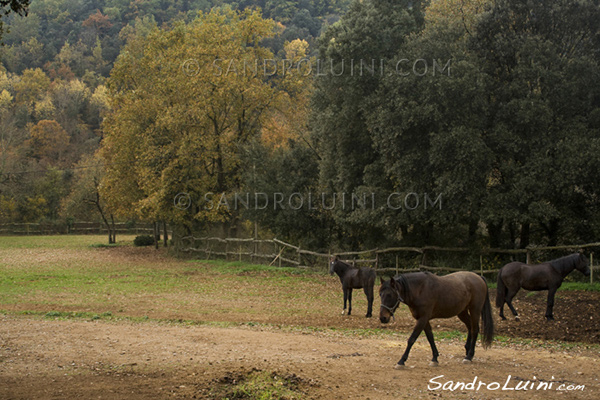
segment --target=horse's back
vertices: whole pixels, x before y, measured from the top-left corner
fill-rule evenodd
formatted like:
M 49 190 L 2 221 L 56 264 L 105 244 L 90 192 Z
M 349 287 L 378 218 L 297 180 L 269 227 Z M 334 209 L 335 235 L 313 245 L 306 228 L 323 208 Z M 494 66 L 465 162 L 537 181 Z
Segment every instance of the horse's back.
M 370 280 L 372 279 L 374 284 L 374 281 L 376 277 L 376 273 L 374 269 L 369 267 L 364 267 L 360 268 L 360 273 L 365 279 Z
M 460 271 L 440 277 L 433 275 L 435 282 L 433 291 L 436 295 L 437 299 L 433 317 L 447 318 L 453 316 L 474 305 L 482 306 L 487 296 L 487 285 L 485 281 L 481 276 L 469 271 Z
M 354 289 L 360 289 L 366 287 L 370 287 L 374 286 L 376 275 L 376 273 L 374 269 L 367 267 L 363 267 L 359 268 L 354 268 L 348 271 L 346 275 L 343 280 L 343 284 L 347 285 Z
M 459 271 L 444 276 L 438 277 L 441 281 L 447 282 L 453 286 L 460 286 L 464 285 L 465 287 L 482 289 L 487 287 L 484 279 L 480 276 L 473 272 L 469 271 Z
M 511 262 L 502 267 L 500 273 L 501 278 L 506 286 L 515 290 L 521 287 L 527 290 L 537 291 L 538 290 L 546 290 L 551 283 L 550 281 L 556 280 L 556 273 L 549 263 L 533 264 L 527 264 L 520 262 Z

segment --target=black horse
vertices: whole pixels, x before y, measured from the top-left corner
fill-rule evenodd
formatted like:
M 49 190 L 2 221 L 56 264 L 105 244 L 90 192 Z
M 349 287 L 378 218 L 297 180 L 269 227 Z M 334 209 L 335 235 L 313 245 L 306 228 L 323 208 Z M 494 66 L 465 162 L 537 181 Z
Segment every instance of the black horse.
M 547 305 L 545 316 L 547 320 L 553 320 L 553 309 L 555 293 L 560 286 L 567 275 L 576 268 L 586 276 L 590 276 L 589 262 L 586 256 L 581 253 L 576 253 L 571 255 L 540 264 L 530 265 L 519 262 L 512 262 L 502 267 L 498 275 L 496 306 L 500 308 L 500 317 L 505 321 L 504 310 L 504 303 L 506 303 L 518 322 L 518 314 L 512 304 L 512 300 L 517 293 L 521 288 L 532 291 L 548 290 Z
M 409 338 L 407 348 L 395 368 L 402 368 L 409 355 L 410 349 L 420 334 L 424 329 L 433 354 L 431 365 L 438 365 L 438 351 L 435 344 L 431 326 L 429 320 L 437 318 L 448 318 L 456 316 L 466 325 L 468 332 L 467 340 L 465 345 L 466 355 L 464 362 L 471 362 L 474 355 L 476 342 L 478 337 L 480 315 L 482 322 L 482 341 L 484 348 L 488 347 L 493 339 L 494 325 L 486 280 L 473 272 L 462 271 L 439 277 L 428 272 L 418 272 L 401 275 L 388 281 L 383 280 L 380 289 L 381 306 L 380 311 L 380 319 L 382 323 L 388 323 L 401 302 L 406 304 L 417 321 Z
M 355 268 L 343 262 L 336 256 L 330 260 L 330 269 L 329 271 L 332 276 L 335 272 L 339 276 L 342 286 L 344 297 L 344 307 L 342 313 L 343 315 L 348 301 L 348 315 L 351 315 L 352 307 L 352 290 L 363 288 L 368 301 L 368 308 L 366 316 L 369 319 L 372 315 L 372 308 L 374 297 L 374 287 L 376 276 L 376 271 L 368 267 Z

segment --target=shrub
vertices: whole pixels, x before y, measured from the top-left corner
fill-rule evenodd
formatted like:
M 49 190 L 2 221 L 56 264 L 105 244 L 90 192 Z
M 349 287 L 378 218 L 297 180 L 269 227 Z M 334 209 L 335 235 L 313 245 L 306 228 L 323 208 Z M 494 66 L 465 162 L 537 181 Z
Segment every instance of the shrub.
M 134 245 L 137 246 L 150 246 L 154 244 L 154 239 L 152 235 L 138 235 L 134 240 Z

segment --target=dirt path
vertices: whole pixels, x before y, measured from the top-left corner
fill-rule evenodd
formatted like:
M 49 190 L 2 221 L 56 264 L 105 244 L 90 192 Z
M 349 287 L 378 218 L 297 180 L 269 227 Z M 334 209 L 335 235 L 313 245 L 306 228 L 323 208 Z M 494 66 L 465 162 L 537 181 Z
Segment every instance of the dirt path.
M 522 399 L 538 398 L 581 399 L 597 399 L 600 395 L 600 366 L 597 353 L 587 350 L 550 350 L 512 345 L 508 347 L 495 346 L 487 351 L 478 347 L 474 362 L 470 365 L 461 364 L 463 346 L 455 340 L 441 340 L 438 345 L 441 354 L 439 367 L 429 367 L 430 350 L 425 339 L 421 337 L 414 348 L 405 371 L 391 368 L 399 359 L 405 338 L 364 338 L 340 334 L 258 328 L 168 325 L 151 322 L 136 324 L 99 321 L 55 321 L 0 315 L 0 399 L 53 399 L 96 398 L 115 399 L 218 398 L 223 386 L 231 385 L 255 369 L 276 373 L 278 376 L 292 378 L 306 399 L 360 399 L 491 398 Z M 498 382 L 503 386 L 510 374 L 511 379 L 507 387 L 514 387 L 520 382 L 531 380 L 537 385 L 543 380 L 552 385 L 548 390 L 508 391 L 490 390 L 483 386 L 480 390 L 429 390 L 428 385 L 432 387 L 451 381 L 469 383 L 476 379 L 487 384 Z M 584 390 L 560 391 L 561 386 L 585 385 Z M 429 380 L 441 375 L 434 383 Z

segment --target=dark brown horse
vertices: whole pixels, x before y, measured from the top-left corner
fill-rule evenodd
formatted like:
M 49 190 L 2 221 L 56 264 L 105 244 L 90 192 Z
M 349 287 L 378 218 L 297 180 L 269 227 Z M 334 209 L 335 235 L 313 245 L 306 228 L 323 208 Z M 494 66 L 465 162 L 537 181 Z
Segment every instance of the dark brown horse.
M 344 305 L 342 314 L 344 314 L 348 301 L 348 315 L 351 315 L 352 307 L 352 290 L 362 288 L 368 300 L 368 308 L 366 316 L 369 319 L 372 315 L 372 308 L 374 297 L 374 285 L 376 277 L 376 271 L 368 267 L 355 268 L 343 262 L 336 256 L 330 260 L 330 269 L 329 271 L 332 276 L 335 272 L 339 276 L 342 286 L 344 298 Z
M 428 272 L 419 272 L 400 275 L 388 281 L 383 280 L 380 289 L 381 306 L 380 311 L 380 319 L 383 324 L 389 322 L 400 303 L 405 303 L 409 308 L 413 317 L 417 320 L 405 351 L 395 368 L 402 368 L 409 355 L 410 349 L 420 334 L 424 329 L 433 354 L 431 365 L 438 365 L 438 351 L 435 344 L 431 326 L 429 320 L 437 318 L 448 318 L 456 316 L 466 325 L 468 332 L 467 340 L 465 345 L 466 355 L 464 362 L 471 362 L 474 355 L 476 342 L 478 337 L 480 315 L 482 320 L 482 343 L 485 349 L 490 345 L 493 339 L 494 327 L 486 280 L 473 272 L 462 271 L 439 277 Z
M 517 293 L 521 288 L 532 291 L 548 290 L 547 305 L 545 316 L 548 320 L 553 320 L 553 309 L 555 293 L 562 283 L 565 277 L 576 268 L 586 276 L 590 275 L 589 263 L 587 257 L 581 253 L 576 253 L 571 255 L 547 262 L 542 264 L 530 265 L 519 262 L 512 262 L 502 267 L 498 275 L 496 306 L 500 308 L 500 317 L 505 321 L 504 310 L 504 303 L 506 303 L 518 322 L 518 314 L 512 304 L 512 300 Z

